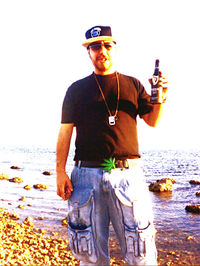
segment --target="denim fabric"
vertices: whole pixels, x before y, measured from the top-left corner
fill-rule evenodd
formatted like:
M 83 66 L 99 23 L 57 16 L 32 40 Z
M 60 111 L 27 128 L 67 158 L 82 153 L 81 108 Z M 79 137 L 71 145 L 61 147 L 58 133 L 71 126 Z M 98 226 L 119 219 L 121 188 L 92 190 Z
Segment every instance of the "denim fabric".
M 155 243 L 155 231 L 153 223 L 153 218 L 150 198 L 143 172 L 139 164 L 128 169 L 114 169 L 109 173 L 101 169 L 91 168 L 84 168 L 74 167 L 71 178 L 74 189 L 72 195 L 68 201 L 68 230 L 70 241 L 70 247 L 74 256 L 81 261 L 81 265 L 110 265 L 110 260 L 108 247 L 109 229 L 109 225 L 111 221 L 118 238 L 125 261 L 129 265 L 157 265 L 157 253 Z

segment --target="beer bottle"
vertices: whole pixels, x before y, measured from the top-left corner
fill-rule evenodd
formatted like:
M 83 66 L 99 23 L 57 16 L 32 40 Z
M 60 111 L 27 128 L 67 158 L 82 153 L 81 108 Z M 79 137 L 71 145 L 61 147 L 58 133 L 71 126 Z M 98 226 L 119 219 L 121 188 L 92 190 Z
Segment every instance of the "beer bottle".
M 158 103 L 162 103 L 162 87 L 159 87 L 159 76 L 160 78 L 159 71 L 159 59 L 156 59 L 155 64 L 155 68 L 154 73 L 152 77 L 151 88 L 151 103 L 155 104 Z

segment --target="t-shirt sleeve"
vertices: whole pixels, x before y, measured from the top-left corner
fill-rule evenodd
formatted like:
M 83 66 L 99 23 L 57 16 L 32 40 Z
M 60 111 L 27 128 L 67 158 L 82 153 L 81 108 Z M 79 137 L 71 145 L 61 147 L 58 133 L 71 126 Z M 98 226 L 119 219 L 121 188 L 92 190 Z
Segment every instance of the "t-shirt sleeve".
M 74 118 L 74 104 L 73 99 L 71 93 L 71 89 L 70 87 L 67 91 L 65 96 L 64 99 L 62 107 L 62 110 L 61 123 L 75 123 Z
M 146 114 L 151 112 L 153 108 L 153 106 L 150 101 L 151 97 L 150 96 L 147 92 L 142 84 L 138 81 L 139 94 L 138 101 L 138 113 L 140 117 L 141 117 Z

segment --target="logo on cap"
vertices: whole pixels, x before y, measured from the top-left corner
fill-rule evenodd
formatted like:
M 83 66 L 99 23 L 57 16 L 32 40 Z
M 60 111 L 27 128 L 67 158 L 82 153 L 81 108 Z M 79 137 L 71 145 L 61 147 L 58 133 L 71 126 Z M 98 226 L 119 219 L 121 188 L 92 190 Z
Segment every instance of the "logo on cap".
M 97 27 L 98 28 L 93 28 L 90 33 L 91 33 L 91 36 L 92 38 L 100 36 L 101 28 Z

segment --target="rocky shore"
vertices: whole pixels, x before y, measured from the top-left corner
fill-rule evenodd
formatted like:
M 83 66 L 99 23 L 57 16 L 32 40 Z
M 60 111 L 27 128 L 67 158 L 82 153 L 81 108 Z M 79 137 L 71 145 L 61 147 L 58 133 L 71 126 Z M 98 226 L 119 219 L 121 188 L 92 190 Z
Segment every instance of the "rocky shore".
M 51 236 L 45 234 L 45 230 L 41 229 L 35 229 L 33 221 L 31 217 L 26 218 L 23 223 L 18 223 L 18 215 L 9 213 L 6 209 L 0 208 L 0 265 L 79 265 L 79 261 L 76 260 L 71 254 L 69 249 L 69 245 L 68 240 L 64 240 L 56 237 L 57 233 L 53 231 Z M 112 258 L 111 261 L 111 265 L 120 265 L 120 262 Z M 123 265 L 123 260 L 121 262 Z
M 37 220 L 28 216 L 22 221 L 21 217 L 18 214 L 9 212 L 8 209 L 0 208 L 0 265 L 79 265 L 79 262 L 72 255 L 70 251 L 65 227 L 62 232 L 56 231 L 56 228 L 50 231 L 48 228 L 40 226 L 40 229 L 37 229 L 37 223 L 39 219 L 43 226 L 43 217 L 37 218 Z M 192 235 L 185 233 L 184 237 L 180 236 L 176 238 L 169 237 L 169 231 L 158 231 L 156 241 L 158 252 L 158 266 L 181 265 L 200 265 L 200 251 L 199 238 L 197 239 Z M 175 180 L 165 178 L 152 183 L 149 188 L 152 191 L 163 194 L 172 192 Z M 111 235 L 111 239 L 109 244 L 111 253 L 111 265 L 125 265 L 116 237 Z M 23 210 L 26 199 L 24 192 L 33 188 L 34 191 L 48 191 L 49 187 L 46 185 L 38 183 L 38 184 L 27 185 L 21 184 L 23 189 L 19 199 L 18 200 L 22 203 L 15 203 L 19 210 Z M 1 174 L 0 178 L 2 182 L 19 183 L 23 183 L 23 179 L 18 177 L 10 178 L 5 174 Z M 199 204 L 193 205 L 186 209 L 187 212 L 194 212 L 194 215 L 199 215 L 200 206 Z M 189 182 L 193 186 L 197 186 L 200 184 L 195 179 Z M 51 175 L 51 172 L 45 171 L 42 175 Z M 173 230 L 177 229 L 171 228 L 173 237 L 175 234 Z M 196 192 L 196 197 L 199 197 L 199 191 Z M 66 226 L 66 221 L 63 220 L 63 226 Z M 32 206 L 28 202 L 26 206 Z
M 19 216 L 14 213 L 9 213 L 7 209 L 0 208 L 0 265 L 68 265 L 79 265 L 79 262 L 70 253 L 68 240 L 63 239 L 55 232 L 51 232 L 50 234 L 43 229 L 38 229 L 34 227 L 34 220 L 30 217 L 26 218 L 23 223 L 18 223 Z M 158 249 L 158 263 L 160 266 L 179 265 L 200 265 L 198 243 L 191 237 L 187 237 L 188 244 L 187 249 L 183 241 L 173 241 L 173 243 L 163 242 L 162 239 L 158 239 L 157 245 Z M 116 238 L 110 240 L 111 260 L 111 265 L 126 265 L 121 255 L 119 248 L 116 244 Z M 180 249 L 176 248 L 180 245 Z

